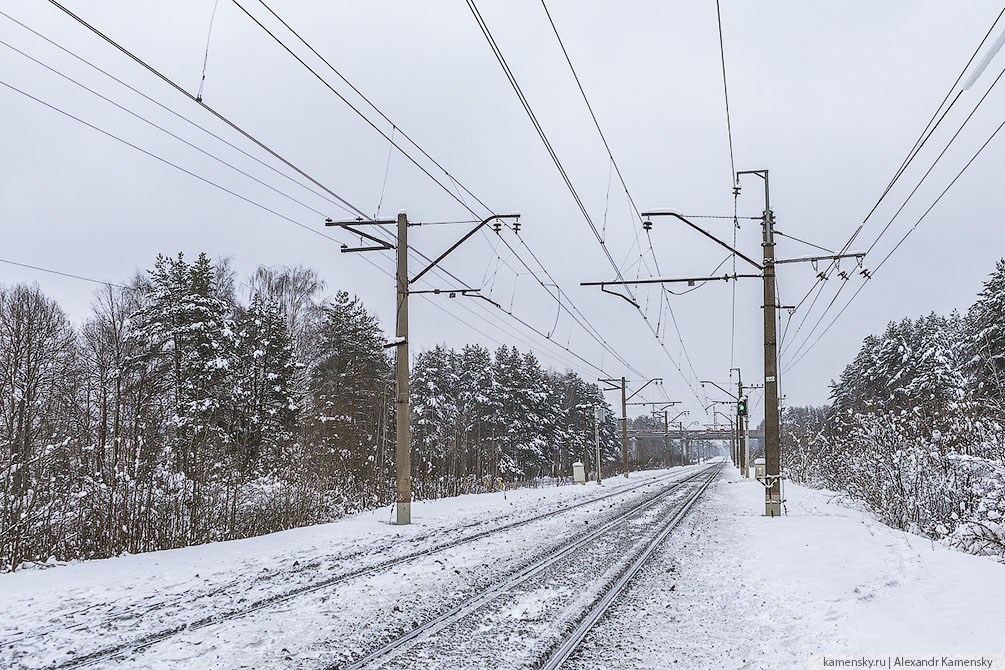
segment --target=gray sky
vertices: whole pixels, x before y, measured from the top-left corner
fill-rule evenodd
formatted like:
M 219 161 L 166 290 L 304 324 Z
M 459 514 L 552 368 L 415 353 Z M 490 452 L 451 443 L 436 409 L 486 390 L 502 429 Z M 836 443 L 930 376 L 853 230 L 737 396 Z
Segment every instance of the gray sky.
M 670 299 L 687 356 L 654 286 L 638 294 L 666 347 L 662 349 L 635 308 L 578 282 L 613 278 L 613 272 L 462 1 L 334 3 L 290 1 L 272 7 L 407 133 L 494 211 L 521 211 L 521 237 L 603 338 L 643 374 L 664 377 L 666 394 L 696 410 L 697 379 L 727 380 L 730 363 L 731 286 L 719 281 Z M 840 247 L 864 218 L 1001 8 L 993 2 L 851 1 L 836 3 L 721 1 L 736 168 L 771 170 L 772 202 L 779 230 L 831 249 Z M 392 331 L 393 282 L 358 254 L 342 255 L 336 245 L 0 86 L 2 258 L 115 282 L 149 266 L 158 252 L 231 256 L 242 275 L 261 265 L 302 263 L 319 269 L 331 287 L 358 293 Z M 715 2 L 597 2 L 549 1 L 549 7 L 637 205 L 703 215 L 733 213 Z M 389 144 L 251 22 L 230 0 L 220 0 L 209 55 L 204 100 L 364 211 L 376 213 Z M 814 349 L 780 380 L 789 404 L 822 403 L 832 380 L 857 351 L 862 338 L 905 316 L 967 308 L 1002 252 L 1004 138 L 991 144 Z M 609 162 L 539 2 L 483 2 L 481 11 L 605 241 L 627 276 L 635 276 L 638 246 L 628 203 L 615 177 L 608 195 Z M 615 377 L 626 369 L 563 313 L 531 276 L 514 276 L 520 262 L 492 234 L 475 236 L 445 267 L 544 333 L 554 332 L 550 343 L 481 300 L 413 300 L 412 352 L 440 343 L 531 344 L 544 363 L 595 378 L 598 373 L 561 349 L 566 346 Z M 1 80 L 318 231 L 323 218 L 195 151 L 0 45 Z M 124 2 L 68 0 L 67 6 L 192 92 L 198 89 L 213 0 Z M 262 167 L 0 17 L 1 39 L 335 219 L 345 213 Z M 7 0 L 1 10 L 258 157 L 267 156 L 44 1 Z M 864 264 L 874 268 L 1001 121 L 1004 92 L 994 91 Z M 381 216 L 405 209 L 413 221 L 470 219 L 459 204 L 395 151 L 391 157 Z M 866 226 L 854 248 L 868 247 L 1005 64 L 998 56 Z M 651 238 L 662 276 L 706 275 L 727 256 L 724 251 L 671 219 L 656 219 Z M 762 378 L 760 283 L 748 279 L 737 287 L 734 361 L 750 384 Z M 36 281 L 79 321 L 87 316 L 94 285 L 2 264 L 0 282 Z M 783 347 L 783 366 L 792 358 L 838 287 L 834 276 L 815 305 L 796 311 Z M 782 303 L 795 304 L 815 283 L 810 265 L 786 265 L 778 272 Z M 465 231 L 465 226 L 413 227 L 410 242 L 432 256 Z M 741 215 L 761 214 L 761 184 L 748 181 L 738 203 Z M 760 225 L 746 220 L 737 241 L 748 255 L 760 256 Z M 779 238 L 778 257 L 802 256 L 813 249 Z M 730 221 L 701 220 L 720 236 L 731 237 Z M 505 234 L 523 260 L 537 265 L 518 238 Z M 252 13 L 267 18 L 258 0 L 240 0 Z M 393 259 L 369 254 L 369 260 L 390 272 Z M 838 307 L 857 289 L 859 278 L 842 292 Z M 347 88 L 310 57 L 340 92 Z M 367 110 L 386 133 L 391 127 Z

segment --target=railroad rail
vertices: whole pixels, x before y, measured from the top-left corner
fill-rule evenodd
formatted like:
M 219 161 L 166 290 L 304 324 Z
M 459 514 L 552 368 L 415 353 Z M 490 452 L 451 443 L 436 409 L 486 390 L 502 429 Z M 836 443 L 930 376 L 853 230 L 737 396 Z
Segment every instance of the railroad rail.
M 344 582 L 374 574 L 405 563 L 452 549 L 500 533 L 631 493 L 645 487 L 668 480 L 683 482 L 690 481 L 704 471 L 698 471 L 678 480 L 672 478 L 681 476 L 679 472 L 671 472 L 645 479 L 634 485 L 626 487 L 573 504 L 541 512 L 532 516 L 483 530 L 389 559 L 369 564 L 356 569 L 314 580 L 309 583 L 255 600 L 238 609 L 212 614 L 172 626 L 129 640 L 81 654 L 50 666 L 51 670 L 72 670 L 91 666 L 138 652 L 183 633 L 242 618 L 259 611 L 285 603 L 304 595 L 337 586 Z M 183 606 L 218 595 L 237 584 L 232 581 L 190 598 L 180 598 L 170 602 L 154 604 L 139 614 L 148 614 L 174 606 Z M 274 580 L 318 569 L 321 564 L 314 562 L 294 572 L 275 573 L 254 578 L 256 582 Z M 87 621 L 69 627 L 78 628 L 101 626 L 102 621 Z M 461 527 L 468 529 L 485 523 L 478 522 Z M 113 612 L 108 621 L 115 621 L 119 615 Z M 351 556 L 356 557 L 365 552 L 357 552 Z M 11 640 L 0 641 L 5 644 Z
M 656 531 L 629 558 L 611 579 L 612 583 L 598 599 L 572 613 L 562 612 L 572 630 L 559 644 L 546 648 L 538 662 L 549 668 L 559 667 L 578 645 L 657 547 L 680 522 L 710 484 L 721 475 L 722 465 L 717 464 L 670 483 L 666 488 L 630 507 L 615 517 L 590 531 L 574 536 L 565 545 L 532 562 L 490 587 L 464 600 L 437 616 L 428 620 L 355 661 L 330 664 L 325 670 L 360 670 L 379 667 L 422 667 L 432 662 L 447 666 L 450 654 L 467 653 L 458 649 L 480 646 L 471 639 L 478 631 L 492 628 L 491 622 L 500 620 L 499 612 L 507 608 L 497 603 L 521 591 L 530 592 L 543 587 L 533 581 L 542 582 L 544 590 L 549 588 L 545 573 L 549 571 L 575 574 L 579 568 L 573 564 L 591 551 L 604 551 L 602 542 L 620 534 L 619 539 L 633 536 L 635 526 L 647 522 L 644 515 L 656 512 L 659 519 Z M 692 483 L 696 486 L 682 501 L 673 501 L 672 496 Z M 669 503 L 669 509 L 660 513 L 660 506 Z M 423 655 L 422 644 L 432 648 Z M 451 636 L 457 639 L 457 645 L 448 643 Z M 496 637 L 506 633 L 494 631 Z
M 541 670 L 555 670 L 561 667 L 575 651 L 592 628 L 600 621 L 602 617 L 626 588 L 631 580 L 659 546 L 684 518 L 714 479 L 709 477 L 664 525 L 643 550 L 619 577 L 603 597 L 587 614 L 579 624 L 553 652 L 545 663 L 541 666 Z

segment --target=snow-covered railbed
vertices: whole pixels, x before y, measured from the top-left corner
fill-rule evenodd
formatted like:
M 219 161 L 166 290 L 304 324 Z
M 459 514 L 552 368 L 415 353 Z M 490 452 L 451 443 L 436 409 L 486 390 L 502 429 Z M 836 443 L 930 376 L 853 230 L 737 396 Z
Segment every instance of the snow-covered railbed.
M 550 550 L 576 529 L 614 517 L 623 508 L 652 495 L 663 482 L 694 474 L 695 467 L 612 478 L 601 488 L 594 485 L 520 490 L 415 504 L 415 525 L 400 528 L 386 523 L 383 510 L 358 515 L 335 523 L 249 539 L 0 576 L 0 605 L 8 616 L 0 627 L 0 666 L 19 668 L 60 667 L 177 667 L 184 663 L 206 667 L 308 667 L 359 656 L 377 642 L 406 630 L 437 611 L 513 571 L 533 557 Z
M 990 559 L 964 554 L 880 524 L 870 514 L 845 506 L 835 494 L 787 484 L 788 516 L 777 519 L 763 517 L 763 489 L 758 482 L 740 479 L 735 469 L 727 468 L 728 476 L 710 487 L 702 501 L 660 547 L 564 666 L 571 669 L 618 668 L 754 669 L 807 668 L 809 656 L 914 655 L 983 655 L 1000 659 L 1005 650 L 1005 566 Z
M 668 530 L 718 473 L 717 467 L 697 477 L 667 488 L 644 503 L 585 534 L 461 604 L 447 615 L 403 637 L 351 668 L 478 668 L 485 667 L 538 668 L 599 600 L 614 586 L 638 556 L 659 540 L 662 530 Z

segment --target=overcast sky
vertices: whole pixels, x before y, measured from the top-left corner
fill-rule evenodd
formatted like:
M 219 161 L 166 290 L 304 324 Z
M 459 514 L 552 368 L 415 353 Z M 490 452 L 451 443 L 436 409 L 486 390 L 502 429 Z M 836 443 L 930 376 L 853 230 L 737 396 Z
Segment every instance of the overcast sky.
M 736 288 L 735 341 L 731 360 L 732 283 L 711 282 L 686 295 L 670 296 L 676 329 L 656 286 L 637 291 L 650 325 L 630 303 L 578 283 L 615 278 L 613 269 L 537 136 L 464 2 L 274 2 L 273 8 L 396 124 L 493 211 L 522 213 L 520 234 L 478 234 L 444 264 L 447 269 L 552 339 L 548 341 L 484 301 L 440 296 L 412 302 L 412 354 L 439 343 L 531 346 L 545 364 L 596 378 L 601 374 L 564 348 L 613 376 L 663 376 L 665 394 L 697 412 L 700 378 L 728 382 L 731 362 L 750 384 L 762 379 L 761 283 L 746 279 Z M 837 3 L 721 0 L 736 169 L 769 169 L 778 230 L 829 249 L 840 248 L 864 219 L 1002 7 L 994 2 L 848 1 Z M 303 264 L 318 268 L 330 288 L 359 294 L 392 333 L 393 257 L 342 253 L 336 244 L 1 86 L 0 258 L 118 283 L 151 266 L 157 253 L 228 256 L 243 276 L 260 265 Z M 733 204 L 715 1 L 614 2 L 551 0 L 547 3 L 638 208 L 670 208 L 693 215 L 732 215 Z M 406 210 L 412 221 L 463 221 L 472 215 L 397 151 L 388 156 L 389 143 L 263 32 L 230 0 L 220 0 L 211 39 L 203 100 L 369 215 L 376 214 L 387 169 L 380 216 Z M 994 140 L 814 348 L 780 379 L 787 404 L 825 403 L 829 386 L 869 333 L 878 333 L 890 319 L 967 309 L 1005 247 L 1003 220 L 1005 137 Z M 0 80 L 316 231 L 345 212 L 121 86 L 0 15 L 0 39 L 303 203 L 281 196 L 0 45 Z M 585 205 L 626 277 L 656 274 L 652 256 L 640 268 L 632 212 L 573 79 L 540 2 L 480 1 L 479 8 Z M 213 1 L 129 2 L 66 0 L 66 6 L 194 94 L 199 86 Z M 45 1 L 5 0 L 1 11 L 267 163 L 270 157 Z M 864 263 L 872 269 L 914 223 L 1003 119 L 1005 92 L 994 90 Z M 871 219 L 852 248 L 869 247 L 1005 64 L 1001 54 L 968 92 Z M 661 276 L 707 276 L 728 254 L 673 219 L 656 219 L 650 236 Z M 1 264 L 0 283 L 37 282 L 79 322 L 88 316 L 94 284 Z M 812 295 L 793 316 L 783 346 L 782 366 L 790 364 L 842 281 L 834 274 L 814 304 Z M 536 270 L 534 253 L 587 323 L 638 372 L 630 371 L 562 311 L 505 245 Z M 781 302 L 795 305 L 816 283 L 814 268 L 794 263 L 778 269 Z M 239 0 L 357 105 L 359 98 L 272 20 L 257 0 Z M 410 244 L 434 256 L 469 228 L 463 225 L 412 227 Z M 758 216 L 763 206 L 760 183 L 746 180 L 738 203 L 740 216 Z M 738 232 L 738 244 L 747 255 L 760 257 L 760 225 L 747 219 Z M 791 239 L 778 238 L 778 258 L 816 253 Z M 817 331 L 817 335 L 862 280 L 847 262 L 852 279 Z M 731 240 L 730 220 L 699 219 L 711 232 Z M 364 107 L 379 128 L 390 134 L 391 125 Z M 456 288 L 443 277 L 424 287 Z

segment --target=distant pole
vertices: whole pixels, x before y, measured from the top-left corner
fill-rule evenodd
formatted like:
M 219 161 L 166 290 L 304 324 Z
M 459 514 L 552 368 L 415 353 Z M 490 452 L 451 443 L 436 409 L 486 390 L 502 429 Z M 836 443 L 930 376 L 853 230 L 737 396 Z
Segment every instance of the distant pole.
M 668 411 L 664 409 L 665 444 L 665 463 L 666 467 L 670 468 L 670 441 L 669 432 Z
M 735 466 L 739 466 L 738 450 L 737 427 L 737 422 L 733 421 L 731 427 L 731 457 Z
M 738 413 L 737 418 L 738 447 L 741 473 L 744 478 L 749 477 L 749 458 L 747 452 L 746 426 L 747 418 Z M 738 376 L 738 398 L 743 398 L 744 394 L 741 369 L 737 368 Z
M 623 471 L 626 478 L 629 476 L 627 420 L 626 378 L 622 376 L 621 383 L 622 429 L 623 465 Z
M 397 293 L 396 328 L 397 345 L 396 350 L 396 474 L 397 486 L 396 509 L 396 524 L 401 525 L 410 524 L 411 487 L 410 482 L 410 416 L 409 383 L 408 322 L 408 274 L 407 215 L 401 211 L 397 217 L 397 273 L 396 277 Z
M 595 427 L 596 464 L 596 478 L 598 485 L 602 485 L 601 466 L 601 457 L 600 434 L 599 428 L 602 409 L 596 405 L 594 409 Z

